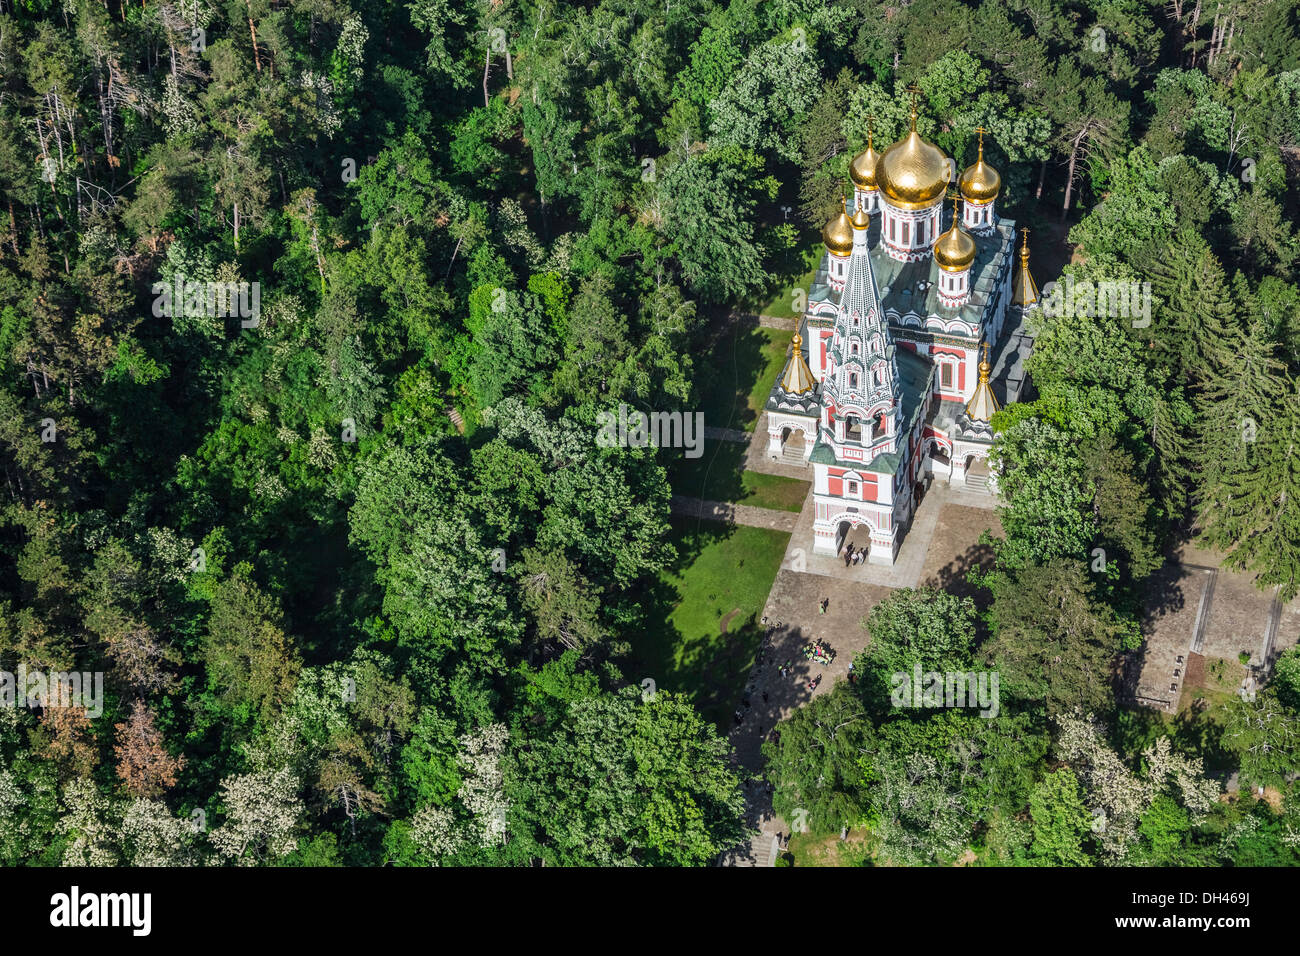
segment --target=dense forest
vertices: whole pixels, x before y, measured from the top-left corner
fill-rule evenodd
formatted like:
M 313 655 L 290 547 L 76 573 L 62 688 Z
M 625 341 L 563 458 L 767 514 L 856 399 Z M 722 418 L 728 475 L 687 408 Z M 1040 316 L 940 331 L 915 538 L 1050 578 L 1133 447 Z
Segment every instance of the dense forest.
M 1003 179 L 1002 212 L 1030 228 L 1035 258 L 1074 279 L 1150 282 L 1154 304 L 1145 327 L 1086 307 L 1037 318 L 1032 401 L 1006 407 L 995 420 L 1003 529 L 976 601 L 941 592 L 901 591 L 872 611 L 860 680 L 812 699 L 765 749 L 778 812 L 805 808 L 816 831 L 868 826 L 876 859 L 893 863 L 1262 865 L 1300 863 L 1300 658 L 1286 653 L 1263 690 L 1169 722 L 1120 704 L 1118 672 L 1142 646 L 1141 599 L 1171 540 L 1192 533 L 1289 601 L 1300 588 L 1300 250 L 1292 224 L 1300 198 L 1300 5 L 1296 0 L 664 0 L 0 0 L 0 670 L 103 673 L 102 713 L 76 706 L 0 707 L 0 862 L 6 865 L 705 865 L 745 838 L 743 782 L 721 730 L 688 693 L 647 685 L 627 665 L 655 614 L 657 582 L 670 563 L 668 449 L 600 447 L 597 416 L 609 408 L 694 409 L 709 378 L 708 345 L 734 313 L 755 311 L 787 282 L 839 203 L 853 153 L 905 130 L 910 85 L 920 89 L 919 131 L 962 163 L 974 160 L 977 126 Z M 889 711 L 887 675 L 923 660 L 965 669 L 982 660 L 1002 673 L 1002 716 Z M 237 310 L 191 292 L 215 285 L 240 292 Z

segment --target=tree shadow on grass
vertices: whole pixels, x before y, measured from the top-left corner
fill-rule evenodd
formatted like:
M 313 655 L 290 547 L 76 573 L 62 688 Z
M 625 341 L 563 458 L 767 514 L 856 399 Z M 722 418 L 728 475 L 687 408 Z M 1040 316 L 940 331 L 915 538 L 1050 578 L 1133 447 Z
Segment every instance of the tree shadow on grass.
M 739 501 L 744 495 L 742 476 L 747 446 L 732 441 L 707 441 L 702 456 L 695 459 L 681 457 L 674 461 L 668 473 L 674 494 L 717 501 Z
M 709 355 L 701 364 L 697 380 L 703 382 L 700 395 L 706 426 L 741 430 L 757 420 L 758 413 L 748 407 L 748 399 L 766 368 L 765 348 L 769 342 L 761 329 L 755 326 L 743 327 L 737 324 L 721 337 Z
M 721 609 L 719 619 L 700 628 L 698 615 L 692 633 L 682 633 L 671 617 L 684 599 L 681 587 L 669 581 L 655 581 L 646 597 L 647 619 L 629 662 L 638 681 L 649 675 L 659 688 L 689 695 L 705 718 L 713 721 L 724 734 L 732 726 L 734 710 L 743 706 L 744 686 L 749 676 L 765 629 L 756 621 L 761 611 L 727 607 L 729 580 L 705 577 L 692 581 L 690 587 L 700 589 L 697 596 L 710 609 Z M 696 562 L 706 548 L 726 540 L 736 533 L 736 525 L 677 516 L 673 519 L 672 542 L 679 553 L 672 570 L 678 575 L 685 574 Z
M 771 302 L 776 295 L 798 280 L 815 267 L 820 256 L 822 238 L 820 229 L 805 227 L 800 230 L 798 240 L 794 246 L 773 251 L 764 263 L 767 281 L 755 296 L 742 302 L 741 306 L 751 311 L 758 311 Z
M 671 527 L 669 541 L 676 550 L 677 557 L 671 568 L 672 573 L 680 575 L 696 561 L 704 550 L 711 545 L 727 540 L 735 534 L 737 526 L 728 522 L 715 521 L 683 515 L 675 515 L 671 520 Z

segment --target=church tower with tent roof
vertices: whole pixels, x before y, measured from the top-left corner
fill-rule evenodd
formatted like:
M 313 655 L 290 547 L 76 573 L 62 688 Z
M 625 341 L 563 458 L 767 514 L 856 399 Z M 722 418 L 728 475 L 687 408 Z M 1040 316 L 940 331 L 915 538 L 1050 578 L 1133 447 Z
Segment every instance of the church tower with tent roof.
M 951 183 L 953 166 L 943 151 L 917 134 L 914 98 L 907 135 L 878 154 L 869 131 L 867 148 L 849 164 L 853 195 L 823 229 L 825 248 L 785 367 L 767 400 L 768 455 L 813 468 L 814 552 L 838 555 L 851 531 L 864 527 L 869 535 L 868 561 L 892 565 L 925 485 L 935 476 L 976 492 L 991 492 L 996 484 L 985 464 L 992 441 L 991 417 L 1001 404 L 1018 400 L 1023 383 L 1022 362 L 1031 345 L 1021 326 L 1024 315 L 1038 304 L 1038 290 L 1029 272 L 1027 239 L 1016 260 L 1014 223 L 996 214 L 1002 179 L 984 157 L 984 130 L 980 128 L 977 161 Z M 944 207 L 951 186 L 956 186 L 950 213 Z

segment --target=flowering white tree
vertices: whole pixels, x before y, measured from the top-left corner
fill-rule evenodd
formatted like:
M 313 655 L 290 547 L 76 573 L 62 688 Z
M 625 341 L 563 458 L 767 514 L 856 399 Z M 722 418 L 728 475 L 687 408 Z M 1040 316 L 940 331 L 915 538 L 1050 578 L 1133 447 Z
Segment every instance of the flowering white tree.
M 461 741 L 463 750 L 458 759 L 465 776 L 458 793 L 459 799 L 474 816 L 474 823 L 480 845 L 485 847 L 503 842 L 506 834 L 506 812 L 508 804 L 504 794 L 504 776 L 499 763 L 509 734 L 504 724 L 495 723 L 462 737 Z
M 464 829 L 456 819 L 453 811 L 446 807 L 430 806 L 419 811 L 412 817 L 410 839 L 424 857 L 431 859 L 456 853 L 465 845 L 466 839 Z
M 132 802 L 124 814 L 120 831 L 120 838 L 125 858 L 130 865 L 139 867 L 192 866 L 199 863 L 199 857 L 194 846 L 196 831 L 193 822 L 174 817 L 162 801 L 138 799 Z
M 1101 822 L 1096 828 L 1096 837 L 1102 851 L 1116 861 L 1123 860 L 1128 854 L 1136 837 L 1141 818 L 1157 797 L 1173 789 L 1194 819 L 1208 811 L 1218 792 L 1218 783 L 1205 778 L 1201 760 L 1172 753 L 1168 738 L 1162 738 L 1142 753 L 1148 764 L 1146 776 L 1140 776 L 1128 769 L 1121 757 L 1106 744 L 1102 727 L 1091 714 L 1084 716 L 1077 712 L 1058 719 L 1059 732 L 1056 747 L 1060 756 L 1071 764 L 1080 778 L 1093 809 Z
M 732 82 L 709 104 L 711 145 L 735 145 L 758 152 L 773 152 L 791 162 L 799 161 L 798 123 L 815 99 L 819 88 L 820 66 L 811 45 L 796 38 L 794 42 L 775 40 L 756 47 Z
M 296 832 L 304 807 L 299 794 L 299 781 L 288 767 L 272 772 L 261 772 L 229 777 L 221 783 L 222 801 L 227 809 L 227 820 L 210 833 L 209 840 L 220 855 L 244 865 L 253 865 L 268 859 L 279 859 L 296 848 Z
M 112 824 L 113 807 L 109 798 L 99 792 L 91 781 L 79 778 L 65 788 L 62 799 L 68 811 L 57 823 L 57 831 L 71 835 L 73 839 L 65 849 L 62 861 L 63 866 L 114 866 L 121 862 L 117 847 L 117 828 Z

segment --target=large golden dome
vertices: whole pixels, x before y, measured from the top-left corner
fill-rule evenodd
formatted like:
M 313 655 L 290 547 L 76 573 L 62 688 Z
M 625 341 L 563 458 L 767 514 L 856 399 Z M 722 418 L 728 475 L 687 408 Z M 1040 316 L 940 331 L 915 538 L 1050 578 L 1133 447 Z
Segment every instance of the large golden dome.
M 917 209 L 930 206 L 944 195 L 949 181 L 949 169 L 947 159 L 941 150 L 921 138 L 915 129 L 916 115 L 913 111 L 911 129 L 907 137 L 889 147 L 883 154 L 877 166 L 876 182 L 892 205 L 906 209 Z
M 834 255 L 847 256 L 852 252 L 853 244 L 853 228 L 846 209 L 846 202 L 842 200 L 842 208 L 840 213 L 829 221 L 822 232 L 827 249 Z
M 982 142 L 983 130 L 980 130 L 980 142 L 977 162 L 963 171 L 959 179 L 959 188 L 964 199 L 980 203 L 985 203 L 996 198 L 1000 190 L 1000 176 L 994 168 L 985 163 L 982 150 Z
M 936 261 L 940 268 L 950 272 L 959 272 L 968 269 L 973 262 L 976 254 L 976 245 L 974 239 L 961 226 L 954 206 L 954 213 L 952 226 L 936 240 L 933 252 Z
M 850 167 L 850 178 L 857 187 L 867 189 L 877 188 L 877 167 L 881 157 L 872 144 L 872 133 L 869 129 L 868 147 L 854 158 Z

